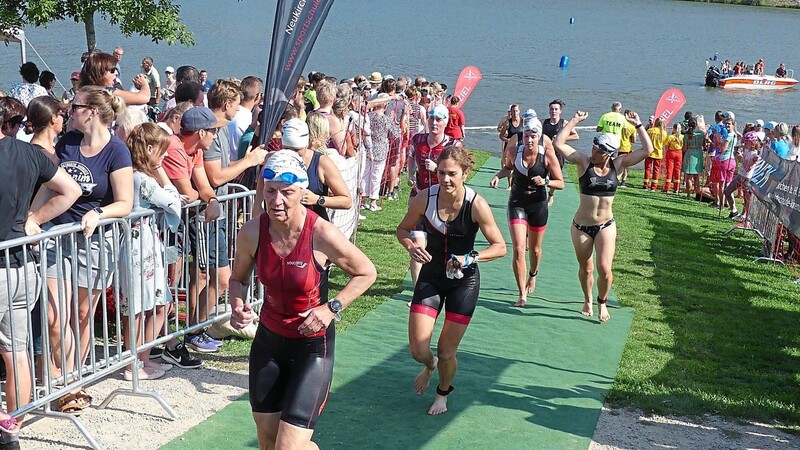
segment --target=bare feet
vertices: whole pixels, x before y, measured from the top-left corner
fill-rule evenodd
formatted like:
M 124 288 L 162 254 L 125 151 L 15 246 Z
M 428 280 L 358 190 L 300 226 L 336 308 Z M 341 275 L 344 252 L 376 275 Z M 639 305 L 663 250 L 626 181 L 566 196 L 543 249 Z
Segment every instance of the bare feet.
M 534 292 L 536 288 L 536 278 L 535 276 L 531 276 L 529 275 L 526 286 L 526 290 L 527 294 L 530 294 Z
M 516 307 L 520 307 L 520 308 L 525 306 L 527 301 L 526 295 L 520 295 L 517 301 L 513 306 Z
M 582 309 L 581 314 L 588 317 L 592 317 L 593 315 L 593 309 L 592 302 L 590 299 L 589 301 L 585 301 Z
M 607 304 L 605 303 L 601 303 L 598 305 L 599 311 L 598 317 L 600 323 L 604 323 L 610 320 L 610 315 L 608 311 Z
M 443 396 L 438 394 L 435 395 L 435 399 L 432 405 L 428 411 L 428 415 L 438 415 L 447 412 L 447 396 Z
M 418 375 L 415 380 L 415 391 L 417 395 L 422 395 L 429 385 L 434 371 L 435 371 L 438 363 L 438 358 L 434 357 L 434 368 L 423 367 L 422 371 Z

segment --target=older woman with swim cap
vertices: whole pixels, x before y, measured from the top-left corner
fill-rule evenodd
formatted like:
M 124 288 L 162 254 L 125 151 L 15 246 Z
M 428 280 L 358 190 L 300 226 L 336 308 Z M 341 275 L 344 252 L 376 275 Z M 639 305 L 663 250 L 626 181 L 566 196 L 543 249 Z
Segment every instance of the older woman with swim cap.
M 580 203 L 573 220 L 571 232 L 572 241 L 579 264 L 579 278 L 584 294 L 584 303 L 582 314 L 589 317 L 593 316 L 593 253 L 597 251 L 598 279 L 598 316 L 601 323 L 610 319 L 607 307 L 608 295 L 610 291 L 613 278 L 612 267 L 616 243 L 616 225 L 613 217 L 612 206 L 616 190 L 619 183 L 617 173 L 644 160 L 653 150 L 653 146 L 636 112 L 629 112 L 625 118 L 634 125 L 643 147 L 630 153 L 614 157 L 617 153 L 620 144 L 618 135 L 603 132 L 594 138 L 590 156 L 580 153 L 565 142 L 574 127 L 588 117 L 588 113 L 579 110 L 557 135 L 553 142 L 555 149 L 561 153 L 566 160 L 576 164 L 579 175 Z
M 508 203 L 508 222 L 513 245 L 513 269 L 520 296 L 514 306 L 519 307 L 525 306 L 528 294 L 533 292 L 541 258 L 542 244 L 548 217 L 548 189 L 563 189 L 564 183 L 560 165 L 552 146 L 545 146 L 541 140 L 542 134 L 542 124 L 537 118 L 525 120 L 524 126 L 523 143 L 517 150 L 515 158 L 507 162 L 491 181 L 490 186 L 496 189 L 501 178 L 512 175 L 512 185 Z M 526 245 L 529 250 L 530 270 L 528 270 L 525 259 Z
M 463 183 L 474 164 L 468 150 L 452 145 L 443 149 L 437 160 L 437 184 L 422 190 L 410 201 L 407 213 L 397 228 L 396 236 L 413 260 L 423 265 L 414 289 L 409 318 L 409 339 L 411 356 L 424 366 L 415 381 L 415 392 L 420 395 L 427 389 L 434 371 L 438 369 L 439 379 L 434 402 L 427 412 L 431 415 L 446 413 L 448 396 L 453 389 L 452 383 L 457 368 L 456 353 L 476 307 L 480 286 L 479 264 L 499 258 L 506 254 L 506 246 L 487 201 Z M 435 323 L 443 308 L 445 312 L 445 320 L 437 345 L 437 357 L 431 350 L 430 346 Z M 490 245 L 478 251 L 473 247 L 479 228 Z M 411 236 L 420 221 L 428 237 L 426 244 Z
M 334 323 L 345 308 L 372 285 L 377 276 L 373 263 L 335 227 L 301 204 L 301 199 L 308 185 L 308 175 L 301 159 L 294 151 L 280 150 L 269 159 L 263 172 L 266 211 L 245 224 L 239 233 L 230 288 L 232 310 L 231 325 L 240 329 L 254 321 L 257 317 L 246 300 L 248 296 L 250 275 L 254 269 L 265 290 L 264 306 L 261 310 L 258 330 L 250 351 L 249 396 L 260 448 L 318 448 L 311 440 L 315 424 L 327 401 L 332 375 L 335 342 Z M 327 290 L 327 269 L 332 263 L 352 277 L 333 300 L 321 296 L 321 292 Z

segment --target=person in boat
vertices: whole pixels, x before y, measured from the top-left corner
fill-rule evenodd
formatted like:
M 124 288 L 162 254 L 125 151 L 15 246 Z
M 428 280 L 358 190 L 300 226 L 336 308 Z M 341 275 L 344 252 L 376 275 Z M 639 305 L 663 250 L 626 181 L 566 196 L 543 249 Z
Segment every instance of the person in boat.
M 755 75 L 762 76 L 764 76 L 764 66 L 765 66 L 764 62 L 762 58 L 760 58 L 756 64 L 754 66 L 754 71 Z
M 775 77 L 783 78 L 787 77 L 787 72 L 784 63 L 780 63 L 779 67 L 778 68 L 775 73 Z

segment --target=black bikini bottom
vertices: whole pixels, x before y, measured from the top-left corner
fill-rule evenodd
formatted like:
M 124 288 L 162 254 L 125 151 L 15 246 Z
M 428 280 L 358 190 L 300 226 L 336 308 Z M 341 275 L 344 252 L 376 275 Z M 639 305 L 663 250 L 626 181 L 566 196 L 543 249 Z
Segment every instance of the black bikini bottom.
M 588 235 L 594 240 L 597 234 L 602 230 L 610 226 L 616 222 L 613 218 L 608 221 L 602 224 L 596 225 L 580 225 L 573 220 L 573 226 L 578 230 Z

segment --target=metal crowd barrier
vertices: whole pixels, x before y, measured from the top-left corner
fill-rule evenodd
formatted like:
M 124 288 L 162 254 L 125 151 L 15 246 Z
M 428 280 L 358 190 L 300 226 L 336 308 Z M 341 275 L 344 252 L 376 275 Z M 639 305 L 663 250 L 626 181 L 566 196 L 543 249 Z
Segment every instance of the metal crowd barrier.
M 746 207 L 743 212 L 744 220 L 727 230 L 725 235 L 737 230 L 744 232 L 752 231 L 763 240 L 763 244 L 761 254 L 755 258 L 753 262 L 769 262 L 788 266 L 796 278 L 793 283 L 800 284 L 800 237 L 791 233 L 787 227 L 781 222 L 780 218 L 769 209 L 760 198 L 753 194 L 745 187 L 744 194 L 746 201 Z
M 216 287 L 216 299 L 209 299 L 209 289 L 205 291 L 208 316 L 202 321 L 199 306 L 181 315 L 181 309 L 189 307 L 190 273 L 201 274 L 199 253 L 209 254 L 208 233 L 213 229 L 220 231 L 225 221 L 202 222 L 205 205 L 195 201 L 182 209 L 183 228 L 172 234 L 162 222 L 161 215 L 149 210 L 134 213 L 123 219 L 101 220 L 94 237 L 84 238 L 79 224 L 57 226 L 38 235 L 0 242 L 0 253 L 8 261 L 12 249 L 22 246 L 30 247 L 33 259 L 25 252 L 21 268 L 11 268 L 8 262 L 0 266 L 0 281 L 6 282 L 6 289 L 0 289 L 0 304 L 7 307 L 12 337 L 20 326 L 26 329 L 25 347 L 11 339 L 11 351 L 16 354 L 11 367 L 6 367 L 7 375 L 3 397 L 10 415 L 18 417 L 28 414 L 70 420 L 84 436 L 93 449 L 103 448 L 76 415 L 63 412 L 51 405 L 61 398 L 90 384 L 131 367 L 131 387 L 113 390 L 96 408 L 104 409 L 119 395 L 153 398 L 173 420 L 179 417 L 159 393 L 141 389 L 136 362 L 139 353 L 229 318 L 231 313 L 220 302 L 227 302 L 218 270 L 208 282 Z M 130 273 L 133 267 L 143 268 L 154 261 L 145 261 L 144 256 L 153 244 L 141 237 L 142 230 L 153 222 L 157 224 L 158 237 L 165 248 L 158 257 L 168 276 L 171 263 L 182 268 L 181 275 L 172 280 L 155 278 L 150 282 L 169 287 L 171 300 L 164 308 L 173 310 L 160 329 L 149 329 L 157 338 L 145 341 L 144 318 L 137 328 L 134 314 L 122 315 L 124 292 L 134 292 L 134 283 L 139 283 L 140 293 L 146 289 L 145 280 Z M 225 244 L 232 264 L 238 230 L 251 216 L 254 192 L 243 186 L 229 185 L 230 194 L 218 197 L 227 225 Z M 189 243 L 188 234 L 191 223 L 204 232 L 205 240 L 195 249 Z M 80 301 L 78 277 L 85 278 L 85 285 L 96 287 L 88 303 Z M 80 248 L 90 248 L 93 244 L 98 253 L 85 252 L 84 267 L 65 262 L 75 260 Z M 24 301 L 10 302 L 14 291 L 20 287 L 19 277 L 25 282 Z M 252 282 L 248 295 L 253 299 L 263 299 L 262 287 Z M 41 352 L 33 335 L 35 325 L 41 325 Z M 13 310 L 27 312 L 23 324 L 12 315 Z M 51 345 L 51 328 L 63 337 L 52 339 L 55 346 Z M 130 299 L 127 304 L 130 309 L 142 299 Z M 74 336 L 73 352 L 65 335 Z M 139 259 L 134 261 L 132 255 L 137 245 Z M 38 302 L 39 315 L 30 314 Z M 97 273 L 87 270 L 85 266 L 96 267 Z M 142 336 L 142 344 L 137 344 L 136 334 Z M 106 290 L 105 277 L 110 277 L 110 284 Z M 262 300 L 250 302 L 259 307 Z M 52 278 L 47 283 L 48 267 Z

